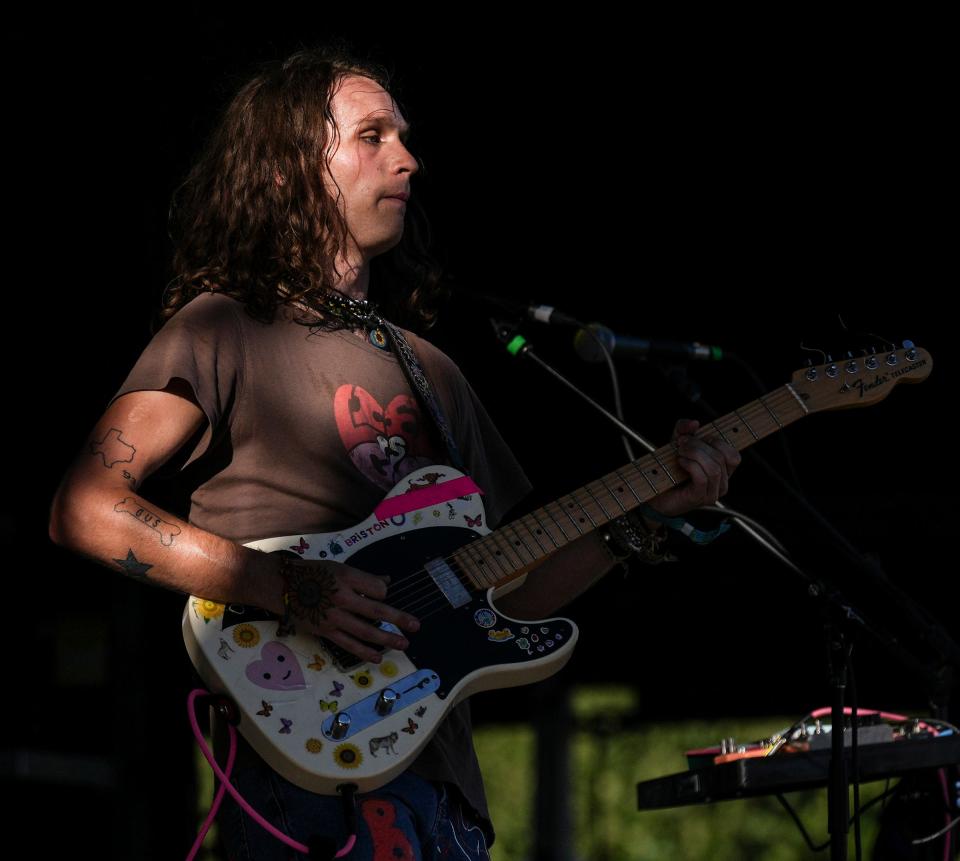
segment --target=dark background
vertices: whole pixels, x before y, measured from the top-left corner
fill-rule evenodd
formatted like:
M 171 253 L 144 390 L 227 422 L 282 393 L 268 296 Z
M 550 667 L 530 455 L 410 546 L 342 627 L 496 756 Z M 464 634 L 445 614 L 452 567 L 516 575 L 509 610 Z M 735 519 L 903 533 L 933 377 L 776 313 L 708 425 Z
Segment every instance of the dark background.
M 149 840 L 162 858 L 190 843 L 176 816 L 192 804 L 184 697 L 192 682 L 178 627 L 181 598 L 125 580 L 51 545 L 45 532 L 48 506 L 60 476 L 149 338 L 148 323 L 167 277 L 166 205 L 219 109 L 257 64 L 338 34 L 391 67 L 424 169 L 413 185 L 432 217 L 437 252 L 460 287 L 543 303 L 632 335 L 714 343 L 743 357 L 768 390 L 783 384 L 816 348 L 837 355 L 908 338 L 930 352 L 937 366 L 924 385 L 900 388 L 871 409 L 812 417 L 757 448 L 776 470 L 788 474 L 787 451 L 806 497 L 913 602 L 956 636 L 955 443 L 948 423 L 956 278 L 947 217 L 957 199 L 943 51 L 935 22 L 648 19 L 632 30 L 615 20 L 549 22 L 524 27 L 468 9 L 457 19 L 415 22 L 395 10 L 390 24 L 316 16 L 287 23 L 256 17 L 53 21 L 21 16 L 7 35 L 8 299 L 7 496 L 0 524 L 7 552 L 15 653 L 0 777 L 23 802 L 24 825 L 40 828 L 57 811 L 57 841 L 104 839 L 111 819 L 115 841 Z M 614 681 L 638 687 L 641 720 L 749 714 L 801 714 L 829 702 L 820 619 L 800 580 L 735 531 L 708 549 L 677 544 L 681 562 L 609 577 L 565 611 L 582 625 L 582 643 L 561 678 L 565 684 Z M 455 297 L 431 337 L 461 365 L 537 487 L 526 507 L 552 499 L 619 465 L 626 459 L 616 433 L 536 368 L 505 355 L 491 335 L 487 310 Z M 746 458 L 726 502 L 769 525 L 809 571 L 833 581 L 932 668 L 936 654 L 908 628 L 905 599 L 889 600 L 874 579 L 854 572 L 824 533 L 762 468 Z M 678 416 L 703 417 L 654 363 L 618 362 L 628 421 L 660 444 Z M 862 636 L 855 655 L 861 705 L 921 711 L 929 699 L 920 675 Z M 538 352 L 609 406 L 610 382 L 602 365 L 582 365 L 570 347 L 570 332 L 523 326 Z M 739 364 L 689 366 L 687 379 L 722 413 L 760 394 Z M 477 721 L 532 716 L 536 688 L 476 697 Z M 158 834 L 157 804 L 171 817 Z

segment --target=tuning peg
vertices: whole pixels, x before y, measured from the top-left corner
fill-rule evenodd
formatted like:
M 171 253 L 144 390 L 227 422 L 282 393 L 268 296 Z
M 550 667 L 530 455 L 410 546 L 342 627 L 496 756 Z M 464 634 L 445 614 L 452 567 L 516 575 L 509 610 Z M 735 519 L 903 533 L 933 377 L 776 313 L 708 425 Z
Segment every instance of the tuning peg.
M 905 358 L 909 361 L 913 361 L 918 357 L 918 352 L 913 342 L 906 339 L 903 343 L 903 347 L 905 351 Z

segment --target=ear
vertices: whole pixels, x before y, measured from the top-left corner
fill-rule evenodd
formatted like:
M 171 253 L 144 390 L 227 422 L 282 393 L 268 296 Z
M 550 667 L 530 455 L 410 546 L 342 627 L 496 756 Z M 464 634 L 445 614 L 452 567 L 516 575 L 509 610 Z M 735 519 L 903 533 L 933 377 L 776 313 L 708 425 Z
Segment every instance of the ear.
M 275 183 L 278 188 L 285 185 L 286 181 L 278 168 L 275 171 Z

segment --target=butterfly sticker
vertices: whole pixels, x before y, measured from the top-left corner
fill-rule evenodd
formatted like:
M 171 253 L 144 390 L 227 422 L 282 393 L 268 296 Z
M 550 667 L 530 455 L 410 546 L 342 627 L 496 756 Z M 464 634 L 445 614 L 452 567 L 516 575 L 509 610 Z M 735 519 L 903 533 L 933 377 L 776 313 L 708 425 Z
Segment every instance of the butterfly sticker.
M 302 556 L 306 550 L 311 546 L 305 541 L 303 537 L 300 537 L 299 541 L 299 545 L 292 545 L 288 548 L 296 552 Z
M 426 711 L 427 710 L 425 706 L 422 706 L 417 709 L 416 709 L 415 713 L 417 716 L 422 718 Z
M 466 522 L 469 527 L 482 527 L 482 519 L 483 515 L 482 512 L 472 519 L 469 515 L 464 515 Z
M 327 711 L 336 712 L 338 709 L 338 700 L 326 701 L 322 700 L 319 700 L 319 704 L 321 711 Z
M 318 671 L 322 670 L 325 665 L 326 661 L 320 655 L 314 654 L 314 661 L 308 664 L 308 668 L 314 670 Z
M 257 715 L 269 717 L 274 707 L 266 701 L 262 700 L 262 709 L 256 713 Z
M 290 734 L 293 721 L 285 718 L 280 718 L 282 724 L 282 728 L 279 731 L 280 734 Z
M 416 730 L 419 728 L 419 724 L 415 722 L 410 718 L 408 718 L 408 726 L 401 728 L 401 731 L 405 732 L 411 735 L 415 734 Z
M 344 688 L 344 684 L 340 682 L 335 680 L 333 683 L 333 690 L 328 692 L 328 696 L 332 696 L 339 697 L 343 692 Z

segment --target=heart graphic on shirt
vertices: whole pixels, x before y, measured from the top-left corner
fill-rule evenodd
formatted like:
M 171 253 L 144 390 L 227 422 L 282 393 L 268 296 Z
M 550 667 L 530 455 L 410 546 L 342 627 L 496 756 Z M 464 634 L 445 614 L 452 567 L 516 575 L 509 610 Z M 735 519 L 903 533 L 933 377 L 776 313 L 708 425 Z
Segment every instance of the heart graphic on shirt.
M 415 400 L 408 394 L 394 396 L 385 408 L 370 393 L 360 386 L 346 384 L 337 389 L 334 399 L 334 411 L 341 439 L 354 465 L 369 479 L 384 490 L 389 490 L 404 476 L 421 467 L 438 462 L 423 426 L 420 409 Z
M 261 651 L 261 659 L 251 662 L 245 669 L 246 677 L 254 684 L 265 689 L 281 691 L 302 690 L 306 688 L 303 673 L 293 652 L 285 645 L 276 641 L 271 641 L 265 645 Z

